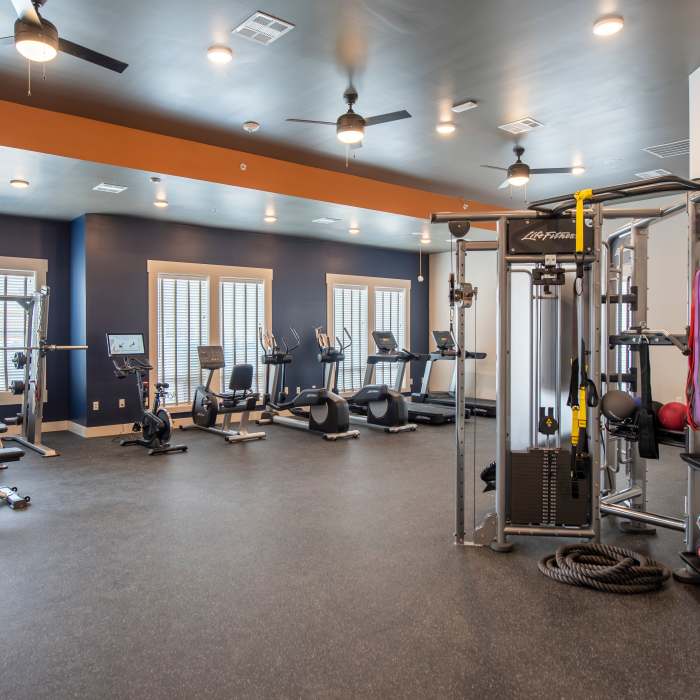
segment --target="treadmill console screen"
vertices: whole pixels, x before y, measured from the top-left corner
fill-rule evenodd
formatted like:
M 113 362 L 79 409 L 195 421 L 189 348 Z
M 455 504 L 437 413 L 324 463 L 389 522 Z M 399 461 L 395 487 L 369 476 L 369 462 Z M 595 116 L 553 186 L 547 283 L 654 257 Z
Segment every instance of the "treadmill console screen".
M 395 350 L 399 347 L 392 331 L 378 331 L 374 330 L 372 334 L 378 349 L 383 352 L 390 352 Z
M 455 342 L 452 335 L 450 331 L 433 331 L 433 334 L 436 345 L 439 350 L 450 350 L 455 348 Z
M 107 333 L 108 356 L 145 355 L 145 347 L 143 334 L 115 334 Z

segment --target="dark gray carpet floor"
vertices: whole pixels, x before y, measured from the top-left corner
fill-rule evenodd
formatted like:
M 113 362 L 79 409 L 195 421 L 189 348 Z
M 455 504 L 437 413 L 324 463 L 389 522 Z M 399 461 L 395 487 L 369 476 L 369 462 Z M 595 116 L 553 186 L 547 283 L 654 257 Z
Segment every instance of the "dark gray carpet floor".
M 109 439 L 84 440 L 69 434 L 47 434 L 46 441 L 63 452 L 57 459 L 42 459 L 32 453 L 0 476 L 34 498 L 26 513 L 0 508 L 1 575 L 0 580 L 0 696 L 13 699 L 68 698 L 463 698 L 652 698 L 697 697 L 700 686 L 700 590 L 671 582 L 662 593 L 633 597 L 617 597 L 554 583 L 537 572 L 537 559 L 557 546 L 552 540 L 519 539 L 511 555 L 453 545 L 453 429 L 425 427 L 415 434 L 392 436 L 363 430 L 361 440 L 327 443 L 315 435 L 268 425 L 266 442 L 228 446 L 216 436 L 190 432 L 176 435 L 191 446 L 188 454 L 149 458 L 140 447 L 122 448 Z M 671 450 L 662 466 L 652 465 L 651 508 L 676 513 L 681 510 L 685 471 Z M 680 535 L 662 530 L 655 538 L 623 537 L 605 523 L 610 542 L 622 542 L 676 567 Z M 494 421 L 481 419 L 478 428 L 479 463 L 487 462 L 493 452 Z

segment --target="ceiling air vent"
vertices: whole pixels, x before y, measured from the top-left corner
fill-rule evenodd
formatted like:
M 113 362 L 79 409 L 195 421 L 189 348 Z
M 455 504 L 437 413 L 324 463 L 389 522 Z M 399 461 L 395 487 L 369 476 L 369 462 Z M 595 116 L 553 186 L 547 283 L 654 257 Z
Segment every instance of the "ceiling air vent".
M 645 148 L 643 150 L 648 153 L 660 158 L 666 158 L 680 156 L 689 155 L 689 139 L 687 138 L 667 143 Z
M 128 189 L 127 186 L 122 186 L 104 183 L 101 183 L 92 188 L 95 191 L 113 194 L 119 194 Z
M 526 133 L 543 126 L 543 124 L 531 117 L 524 117 L 523 118 L 497 127 L 512 134 L 521 134 Z
M 670 175 L 673 173 L 665 169 L 658 169 L 635 173 L 635 176 L 641 179 L 648 179 Z
M 259 44 L 266 45 L 270 44 L 294 28 L 293 24 L 260 11 L 257 11 L 231 32 Z

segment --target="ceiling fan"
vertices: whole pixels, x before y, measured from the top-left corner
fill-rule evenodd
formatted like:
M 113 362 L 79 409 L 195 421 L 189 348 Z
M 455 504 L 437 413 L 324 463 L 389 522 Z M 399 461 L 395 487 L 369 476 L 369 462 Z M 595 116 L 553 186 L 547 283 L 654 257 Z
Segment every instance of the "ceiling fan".
M 352 106 L 358 101 L 358 93 L 351 83 L 344 93 L 343 97 L 348 106 L 347 112 L 343 114 L 334 122 L 292 118 L 287 118 L 287 122 L 315 124 L 336 126 L 337 138 L 343 143 L 353 148 L 361 148 L 364 135 L 365 127 L 397 121 L 413 116 L 407 111 L 403 110 L 365 118 L 355 112 Z
M 10 0 L 18 17 L 14 27 L 14 35 L 1 38 L 0 43 L 14 43 L 19 53 L 30 61 L 43 63 L 53 60 L 59 51 L 121 74 L 127 68 L 128 64 L 60 37 L 56 26 L 40 15 L 40 9 L 45 4 L 47 0 Z
M 516 162 L 506 168 L 490 165 L 482 165 L 481 167 L 502 171 L 507 173 L 506 179 L 499 185 L 499 189 L 503 189 L 509 186 L 520 187 L 526 185 L 529 181 L 532 174 L 573 174 L 577 175 L 585 173 L 583 166 L 578 166 L 558 168 L 532 168 L 521 160 L 525 150 L 522 146 L 517 146 L 512 150 L 516 155 Z

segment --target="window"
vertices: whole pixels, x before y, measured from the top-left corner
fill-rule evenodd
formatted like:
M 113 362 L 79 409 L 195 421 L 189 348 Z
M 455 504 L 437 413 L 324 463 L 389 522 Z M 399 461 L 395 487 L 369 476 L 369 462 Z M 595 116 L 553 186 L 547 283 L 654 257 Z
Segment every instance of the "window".
M 405 288 L 376 288 L 375 293 L 375 329 L 382 331 L 392 331 L 400 349 L 406 348 L 405 317 Z M 399 363 L 393 364 L 378 364 L 376 370 L 376 382 L 393 386 L 401 369 Z
M 265 280 L 222 279 L 220 283 L 221 307 L 220 319 L 221 325 L 220 334 L 226 365 L 220 380 L 222 391 L 227 389 L 234 364 L 250 364 L 254 366 L 253 383 L 253 390 L 258 392 L 264 389 L 264 366 L 260 361 L 260 351 L 258 343 L 258 329 L 265 326 Z
M 209 344 L 209 278 L 190 277 L 163 273 L 158 276 L 158 354 L 157 373 L 158 381 L 168 383 L 168 403 L 181 404 L 192 400 L 196 386 L 202 383 L 204 373 L 199 366 L 197 346 Z
M 355 391 L 361 387 L 364 377 L 368 353 L 377 352 L 371 333 L 375 330 L 392 330 L 400 348 L 408 348 L 410 335 L 409 325 L 410 313 L 410 281 L 327 274 L 328 294 L 328 327 L 338 339 L 343 337 L 344 327 L 352 335 L 352 345 L 345 353 L 346 360 L 340 365 L 338 376 L 338 391 Z M 400 369 L 399 365 L 387 363 L 376 365 L 375 382 L 394 384 Z M 410 388 L 410 364 L 404 374 L 404 389 Z
M 264 372 L 258 357 L 257 342 L 258 327 L 270 325 L 272 271 L 267 269 L 234 267 L 158 261 L 148 261 L 150 313 L 149 352 L 150 361 L 157 371 L 151 382 L 167 382 L 170 386 L 165 403 L 175 410 L 188 410 L 197 386 L 207 381 L 208 371 L 200 368 L 197 349 L 199 345 L 220 345 L 224 348 L 225 366 L 213 379 L 212 388 L 227 389 L 234 364 L 253 364 L 255 368 L 253 384 L 255 390 L 262 390 Z
M 12 381 L 24 379 L 24 370 L 16 368 L 12 360 L 17 348 L 23 348 L 26 344 L 27 318 L 22 306 L 15 301 L 3 298 L 9 296 L 28 296 L 46 283 L 47 261 L 39 259 L 0 258 L 0 345 L 8 349 L 0 351 L 0 404 L 18 404 L 22 399 L 9 393 L 9 387 Z
M 350 346 L 345 352 L 345 361 L 340 364 L 337 380 L 339 392 L 350 391 L 360 388 L 363 381 L 368 352 L 368 305 L 367 301 L 368 291 L 367 286 L 338 285 L 333 288 L 333 337 L 341 339 L 344 344 L 348 342 L 344 329 L 348 332 L 352 341 Z

